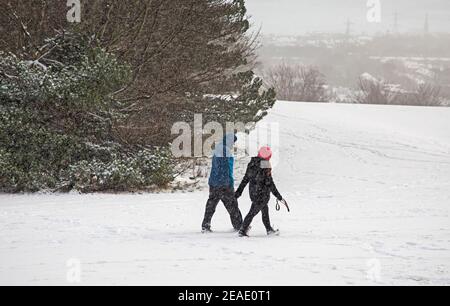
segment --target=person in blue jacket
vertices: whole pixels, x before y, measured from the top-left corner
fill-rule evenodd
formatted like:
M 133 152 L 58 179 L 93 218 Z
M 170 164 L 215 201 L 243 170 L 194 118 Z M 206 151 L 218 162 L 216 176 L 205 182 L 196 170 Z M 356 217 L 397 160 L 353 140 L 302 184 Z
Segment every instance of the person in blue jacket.
M 223 139 L 222 143 L 219 143 L 216 147 L 212 161 L 212 167 L 209 182 L 210 191 L 209 194 L 209 198 L 206 207 L 204 219 L 202 225 L 202 232 L 205 233 L 211 232 L 211 221 L 219 202 L 222 201 L 230 216 L 232 224 L 235 230 L 239 231 L 242 225 L 243 220 L 242 215 L 239 209 L 237 200 L 235 196 L 234 183 L 234 157 L 232 153 L 232 150 L 237 138 L 235 134 L 227 134 Z

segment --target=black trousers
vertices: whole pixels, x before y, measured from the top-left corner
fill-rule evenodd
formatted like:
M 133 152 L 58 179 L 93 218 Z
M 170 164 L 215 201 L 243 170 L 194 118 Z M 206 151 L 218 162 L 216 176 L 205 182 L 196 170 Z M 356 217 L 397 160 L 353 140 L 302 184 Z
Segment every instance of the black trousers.
M 259 201 L 253 202 L 250 210 L 243 222 L 242 229 L 245 231 L 247 231 L 251 224 L 255 216 L 260 212 L 262 213 L 262 220 L 265 227 L 267 231 L 271 230 L 272 229 L 270 221 L 268 201 L 264 200 L 265 201 Z
M 204 219 L 202 224 L 202 228 L 210 228 L 212 218 L 215 213 L 218 203 L 222 201 L 230 216 L 232 224 L 235 230 L 240 230 L 242 223 L 242 215 L 239 209 L 238 205 L 233 188 L 221 187 L 217 188 L 213 187 L 210 187 L 210 192 L 208 201 L 206 207 Z

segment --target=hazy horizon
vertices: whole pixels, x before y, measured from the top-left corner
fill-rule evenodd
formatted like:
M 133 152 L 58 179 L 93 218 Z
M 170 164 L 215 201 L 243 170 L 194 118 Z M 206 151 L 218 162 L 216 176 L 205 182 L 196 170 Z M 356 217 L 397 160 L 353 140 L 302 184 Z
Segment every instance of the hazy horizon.
M 449 32 L 450 26 L 450 0 L 381 0 L 381 23 L 369 23 L 366 18 L 368 10 L 366 0 L 342 0 L 338 1 L 332 0 L 246 0 L 249 15 L 255 28 L 261 27 L 263 34 L 292 35 L 303 34 L 313 32 L 329 32 L 333 33 L 346 32 L 347 19 L 351 21 L 351 34 L 372 34 L 393 31 L 395 27 L 395 15 L 397 14 L 399 32 L 424 32 L 426 16 L 429 15 L 429 32 Z

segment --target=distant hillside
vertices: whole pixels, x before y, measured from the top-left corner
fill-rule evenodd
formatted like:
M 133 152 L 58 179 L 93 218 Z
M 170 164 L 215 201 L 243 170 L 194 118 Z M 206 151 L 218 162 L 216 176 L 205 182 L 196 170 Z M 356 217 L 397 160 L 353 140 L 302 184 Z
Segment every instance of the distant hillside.
M 443 94 L 450 97 L 450 34 L 410 35 L 353 36 L 348 36 L 341 34 L 311 34 L 302 36 L 287 36 L 267 35 L 262 38 L 262 46 L 260 50 L 262 71 L 282 61 L 298 64 L 315 66 L 324 74 L 329 85 L 336 87 L 354 88 L 360 76 L 366 72 L 376 77 L 399 85 L 406 90 L 411 90 L 421 83 L 431 83 L 441 85 Z

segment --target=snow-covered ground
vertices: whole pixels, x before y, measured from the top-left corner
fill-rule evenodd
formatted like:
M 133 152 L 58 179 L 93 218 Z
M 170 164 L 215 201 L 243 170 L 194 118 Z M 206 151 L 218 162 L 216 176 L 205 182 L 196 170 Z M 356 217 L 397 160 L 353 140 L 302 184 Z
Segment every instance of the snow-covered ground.
M 255 219 L 251 239 L 240 239 L 233 233 L 225 209 L 221 205 L 213 221 L 216 233 L 209 235 L 198 233 L 208 192 L 131 195 L 0 195 L 0 285 L 77 284 L 78 279 L 84 284 L 211 285 L 368 285 L 375 284 L 398 285 L 450 285 L 450 108 L 434 108 L 294 103 L 279 102 L 264 121 L 280 123 L 280 160 L 273 172 L 279 189 L 291 205 L 292 212 L 275 212 L 271 203 L 272 222 L 283 231 L 280 237 L 266 238 L 259 216 Z M 240 202 L 244 214 L 248 211 L 250 203 L 247 194 Z

